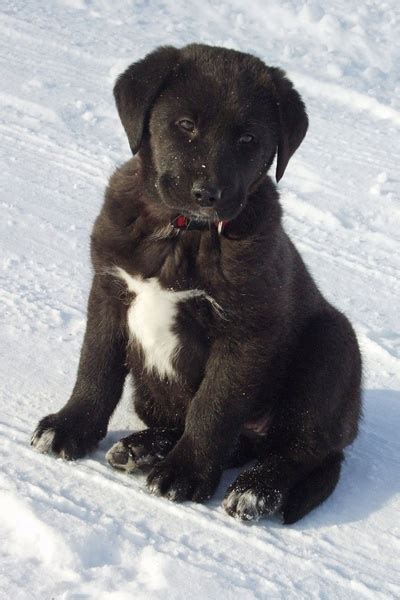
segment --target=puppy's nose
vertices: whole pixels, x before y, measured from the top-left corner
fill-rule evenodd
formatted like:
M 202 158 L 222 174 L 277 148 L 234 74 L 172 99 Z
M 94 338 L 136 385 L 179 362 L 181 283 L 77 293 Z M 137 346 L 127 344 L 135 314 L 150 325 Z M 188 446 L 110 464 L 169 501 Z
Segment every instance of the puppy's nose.
M 210 184 L 204 183 L 194 183 L 192 187 L 192 195 L 198 203 L 201 206 L 205 207 L 214 205 L 221 197 L 222 192 L 221 189 L 216 186 Z

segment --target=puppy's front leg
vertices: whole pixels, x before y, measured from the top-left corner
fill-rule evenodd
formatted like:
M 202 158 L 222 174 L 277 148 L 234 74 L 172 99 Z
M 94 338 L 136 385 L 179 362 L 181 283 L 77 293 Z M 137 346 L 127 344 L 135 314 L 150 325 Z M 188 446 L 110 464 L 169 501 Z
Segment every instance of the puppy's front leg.
M 188 409 L 184 434 L 171 452 L 153 468 L 148 477 L 148 488 L 153 494 L 165 496 L 174 501 L 189 499 L 199 502 L 204 501 L 212 495 L 219 481 L 222 470 L 242 425 L 250 416 L 260 389 L 261 373 L 265 366 L 264 360 L 260 360 L 257 341 L 251 340 L 240 342 L 221 340 L 214 344 L 208 361 L 204 378 Z
M 52 453 L 67 459 L 78 459 L 95 448 L 99 440 L 105 436 L 109 419 L 121 396 L 127 369 L 125 365 L 125 353 L 126 341 L 120 326 L 119 305 L 102 286 L 107 280 L 95 275 L 88 303 L 87 325 L 81 353 L 76 383 L 69 401 L 58 413 L 48 415 L 41 420 L 33 434 L 31 444 L 43 453 Z

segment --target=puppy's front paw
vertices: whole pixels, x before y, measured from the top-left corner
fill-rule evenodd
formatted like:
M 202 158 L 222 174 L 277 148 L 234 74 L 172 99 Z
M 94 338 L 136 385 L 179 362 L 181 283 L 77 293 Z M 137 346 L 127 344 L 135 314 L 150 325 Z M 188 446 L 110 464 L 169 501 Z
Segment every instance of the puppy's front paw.
M 179 501 L 191 500 L 197 502 L 204 502 L 211 497 L 217 487 L 221 472 L 219 469 L 209 465 L 201 469 L 189 460 L 187 456 L 180 456 L 181 453 L 176 453 L 172 452 L 168 457 L 154 466 L 147 479 L 147 485 L 150 492 L 155 495 L 163 496 L 172 501 L 181 502 Z
M 282 504 L 283 496 L 280 490 L 269 488 L 264 481 L 258 480 L 256 468 L 255 470 L 244 471 L 228 489 L 222 506 L 229 515 L 243 521 L 257 520 L 263 516 L 274 514 L 279 510 Z
M 42 453 L 55 455 L 67 460 L 74 460 L 82 457 L 96 448 L 97 443 L 101 436 L 96 436 L 89 432 L 83 432 L 79 424 L 59 414 L 53 414 L 47 416 L 40 421 L 31 438 L 31 445 L 38 451 Z

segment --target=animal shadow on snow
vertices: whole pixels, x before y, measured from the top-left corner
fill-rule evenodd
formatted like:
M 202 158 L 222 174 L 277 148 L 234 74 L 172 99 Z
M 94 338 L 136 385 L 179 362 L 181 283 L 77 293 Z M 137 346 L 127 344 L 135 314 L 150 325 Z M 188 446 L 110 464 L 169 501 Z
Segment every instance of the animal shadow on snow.
M 398 431 L 400 420 L 400 390 L 375 390 L 364 391 L 364 412 L 359 434 L 352 446 L 345 451 L 346 459 L 343 464 L 340 480 L 334 492 L 323 504 L 297 523 L 291 526 L 298 530 L 305 530 L 360 521 L 379 510 L 388 503 L 393 496 L 400 492 L 400 483 L 398 477 L 400 466 Z M 242 469 L 228 469 L 223 475 L 215 495 L 207 504 L 213 511 L 221 505 L 227 488 Z M 131 432 L 129 430 L 109 431 L 106 438 L 101 443 L 97 454 L 105 464 L 104 453 L 114 443 Z M 278 517 L 274 517 L 243 525 L 253 527 L 281 527 Z M 141 486 L 145 481 L 140 475 Z M 133 479 L 136 475 L 127 475 Z M 229 524 L 230 517 L 226 516 Z

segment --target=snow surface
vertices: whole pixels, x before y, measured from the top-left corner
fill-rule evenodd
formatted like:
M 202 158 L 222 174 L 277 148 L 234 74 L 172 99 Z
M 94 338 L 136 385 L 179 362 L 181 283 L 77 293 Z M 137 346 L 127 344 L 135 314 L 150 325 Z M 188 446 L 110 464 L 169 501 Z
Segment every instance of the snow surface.
M 0 426 L 0 597 L 6 599 L 220 599 L 297 599 L 400 598 L 400 452 L 400 338 L 398 324 L 400 289 L 399 233 L 400 229 L 400 78 L 400 8 L 397 0 L 248 0 L 201 0 L 53 0 L 4 0 L 0 17 L 1 245 L 1 312 L 0 375 L 2 380 Z M 214 499 L 206 505 L 177 505 L 147 494 L 143 479 L 114 472 L 105 462 L 105 451 L 131 428 L 140 426 L 125 396 L 97 453 L 72 464 L 33 452 L 28 441 L 39 418 L 62 407 L 72 389 L 85 325 L 85 306 L 90 283 L 89 232 L 102 201 L 103 189 L 113 169 L 129 157 L 129 149 L 115 111 L 111 92 L 114 79 L 123 68 L 159 44 L 181 45 L 196 40 L 256 53 L 268 63 L 285 67 L 306 101 L 311 124 L 308 136 L 291 163 L 280 185 L 287 227 L 324 293 L 354 322 L 365 360 L 365 414 L 359 438 L 348 452 L 340 484 L 325 504 L 294 526 L 286 528 L 275 518 L 248 526 L 228 518 L 219 505 L 235 471 L 227 472 Z

